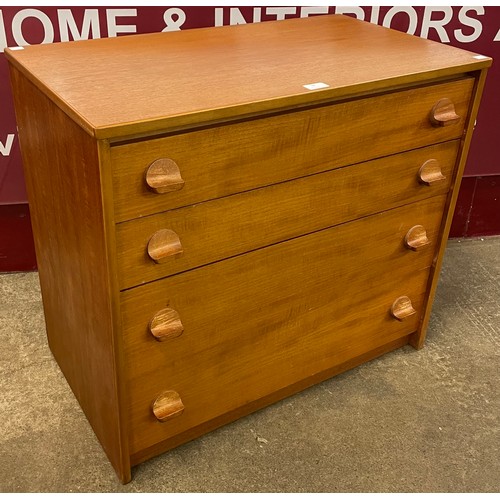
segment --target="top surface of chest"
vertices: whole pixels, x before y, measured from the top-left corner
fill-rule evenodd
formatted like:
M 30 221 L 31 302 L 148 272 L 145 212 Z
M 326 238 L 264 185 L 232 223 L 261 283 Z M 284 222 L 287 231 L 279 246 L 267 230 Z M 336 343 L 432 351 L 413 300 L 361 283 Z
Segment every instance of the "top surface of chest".
M 215 28 L 211 28 L 35 46 L 16 51 L 5 50 L 9 60 L 88 132 L 98 138 L 116 138 L 151 133 L 158 130 L 249 115 L 350 96 L 380 91 L 388 88 L 454 75 L 489 65 L 491 60 L 468 52 L 340 15 L 335 15 Z M 310 90 L 304 86 L 320 82 L 326 84 L 323 88 Z

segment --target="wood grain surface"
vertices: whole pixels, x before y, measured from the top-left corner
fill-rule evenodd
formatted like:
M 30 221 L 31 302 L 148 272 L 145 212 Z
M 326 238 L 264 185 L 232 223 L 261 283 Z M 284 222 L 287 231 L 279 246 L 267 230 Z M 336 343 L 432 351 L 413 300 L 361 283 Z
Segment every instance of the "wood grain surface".
M 5 50 L 7 58 L 22 71 L 90 133 L 99 138 L 155 133 L 168 127 L 192 124 L 257 113 L 365 92 L 372 92 L 398 85 L 419 82 L 490 66 L 491 58 L 475 59 L 473 53 L 340 15 L 329 15 L 227 27 L 211 28 L 44 45 L 29 46 L 19 51 Z M 304 85 L 322 81 L 330 87 L 314 91 L 307 90 Z
M 255 188 L 375 158 L 462 137 L 474 81 L 471 77 L 452 82 L 399 92 L 255 120 L 169 136 L 164 138 L 111 147 L 117 221 L 122 221 Z M 183 190 L 161 194 L 153 193 L 145 183 L 146 171 L 151 163 L 162 157 L 173 159 L 178 166 L 185 183 Z M 446 127 L 433 127 L 429 119 L 430 109 L 442 96 L 448 96 L 455 104 L 457 112 L 462 118 L 459 123 Z
M 433 146 L 307 177 L 259 189 L 118 224 L 116 230 L 120 287 L 124 289 L 274 243 L 388 209 L 448 192 L 455 165 L 458 141 L 450 141 Z M 149 255 L 150 239 L 159 231 L 174 231 L 182 246 L 182 253 L 171 253 L 157 264 Z M 432 158 L 439 162 L 446 178 L 429 186 L 419 183 L 418 176 L 420 166 Z M 166 254 L 171 246 L 167 242 L 164 249 Z
M 433 243 L 417 253 L 404 247 L 404 236 L 417 222 L 429 228 L 429 239 L 435 242 L 441 221 L 446 194 L 299 238 L 146 285 L 122 293 L 122 306 L 126 363 L 130 392 L 130 444 L 132 453 L 261 397 L 383 344 L 414 331 L 418 326 L 419 314 L 402 323 L 390 317 L 390 308 L 397 296 L 408 295 L 420 313 L 435 247 Z M 148 323 L 157 311 L 169 306 L 177 311 L 184 327 L 183 335 L 159 344 L 148 332 Z M 183 415 L 164 427 L 150 424 L 156 420 L 150 410 L 151 401 L 163 390 L 175 390 L 186 406 Z
M 108 257 L 97 144 L 23 76 L 14 68 L 11 73 L 27 189 L 30 202 L 33 229 L 48 340 L 52 352 L 122 482 L 130 481 L 130 467 L 126 436 L 122 430 L 118 360 L 114 327 L 111 279 Z

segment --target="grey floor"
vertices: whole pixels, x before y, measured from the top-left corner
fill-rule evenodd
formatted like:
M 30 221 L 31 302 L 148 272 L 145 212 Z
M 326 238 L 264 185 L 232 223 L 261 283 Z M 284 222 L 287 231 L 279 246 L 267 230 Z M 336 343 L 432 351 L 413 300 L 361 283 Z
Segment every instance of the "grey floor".
M 119 484 L 87 421 L 57 367 L 46 344 L 37 273 L 0 275 L 0 492 L 499 492 L 500 484 L 500 237 L 482 240 L 451 241 L 447 249 L 425 348 L 417 352 L 409 346 L 352 370 L 134 468 L 133 481 L 125 486 Z

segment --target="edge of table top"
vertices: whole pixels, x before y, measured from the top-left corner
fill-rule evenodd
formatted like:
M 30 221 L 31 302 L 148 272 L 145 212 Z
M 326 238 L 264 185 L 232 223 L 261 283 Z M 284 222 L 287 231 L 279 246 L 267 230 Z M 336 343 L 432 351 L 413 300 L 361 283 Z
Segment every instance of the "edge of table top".
M 491 58 L 341 15 L 330 15 L 253 24 L 207 28 L 31 46 L 23 50 L 5 49 L 7 59 L 86 131 L 97 139 L 116 140 L 242 118 L 378 92 L 452 77 L 489 67 L 492 62 Z M 318 82 L 328 83 L 329 87 L 310 90 L 303 85 Z

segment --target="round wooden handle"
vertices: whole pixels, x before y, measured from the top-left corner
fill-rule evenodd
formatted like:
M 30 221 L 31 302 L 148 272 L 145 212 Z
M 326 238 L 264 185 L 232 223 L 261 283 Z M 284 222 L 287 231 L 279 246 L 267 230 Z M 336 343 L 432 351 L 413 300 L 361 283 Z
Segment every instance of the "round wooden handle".
M 415 314 L 416 314 L 416 310 L 413 307 L 410 299 L 406 296 L 402 296 L 397 298 L 392 305 L 391 310 L 391 315 L 398 320 L 402 321 L 406 318 Z
M 157 263 L 161 263 L 165 259 L 174 255 L 183 253 L 183 249 L 178 235 L 174 231 L 167 229 L 163 229 L 154 233 L 150 239 L 147 246 L 147 250 L 149 257 Z
M 419 182 L 429 186 L 432 184 L 446 179 L 441 170 L 439 162 L 435 159 L 428 159 L 420 168 L 418 174 L 418 178 Z
M 146 174 L 146 183 L 150 189 L 156 193 L 161 194 L 179 190 L 183 188 L 185 183 L 181 176 L 179 168 L 174 160 L 167 158 L 161 158 L 153 162 L 148 168 Z
M 404 239 L 405 245 L 408 248 L 416 252 L 420 247 L 421 248 L 430 244 L 430 242 L 427 236 L 425 228 L 421 225 L 415 225 L 408 231 Z
M 184 410 L 184 406 L 178 393 L 172 390 L 168 390 L 161 393 L 155 400 L 152 405 L 152 410 L 154 415 L 159 422 L 164 422 L 182 414 Z
M 170 308 L 165 308 L 156 313 L 149 323 L 149 331 L 157 341 L 163 341 L 180 336 L 184 330 L 182 323 L 179 316 L 178 312 Z
M 454 105 L 452 101 L 448 98 L 442 98 L 434 105 L 431 111 L 430 115 L 430 119 L 431 123 L 435 126 L 447 126 L 455 124 L 460 121 L 460 117 L 456 114 Z

